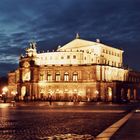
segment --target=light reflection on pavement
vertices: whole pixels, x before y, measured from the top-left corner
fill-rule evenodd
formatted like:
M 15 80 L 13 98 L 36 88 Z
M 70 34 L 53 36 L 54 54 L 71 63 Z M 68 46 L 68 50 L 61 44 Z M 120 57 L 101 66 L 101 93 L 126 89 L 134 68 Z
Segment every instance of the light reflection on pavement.
M 38 103 L 16 103 L 16 105 L 6 104 L 0 104 L 0 140 L 10 139 L 13 140 L 17 139 L 20 140 L 32 139 L 34 140 L 39 139 L 43 139 L 43 137 L 51 136 L 61 134 L 80 134 L 78 135 L 88 134 L 94 136 L 98 135 L 99 133 L 126 114 L 125 112 L 131 109 L 135 106 L 130 104 L 128 105 L 122 105 L 106 104 L 84 103 L 80 104 L 66 103 L 59 103 L 61 104 L 54 103 L 50 106 L 49 103 L 42 102 L 44 103 L 40 103 L 36 102 Z

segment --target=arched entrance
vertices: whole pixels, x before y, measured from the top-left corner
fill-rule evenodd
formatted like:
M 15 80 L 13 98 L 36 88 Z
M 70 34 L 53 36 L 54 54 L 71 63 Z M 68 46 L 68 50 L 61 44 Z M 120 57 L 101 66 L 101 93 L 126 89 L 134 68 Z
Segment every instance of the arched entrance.
M 73 94 L 73 100 L 75 103 L 78 99 L 78 94 L 77 96 L 78 92 L 77 94 L 77 89 L 74 89 Z
M 112 89 L 113 88 L 109 87 L 107 89 L 107 101 L 112 101 Z
M 130 87 L 127 91 L 127 99 L 130 100 L 131 98 L 131 92 Z
M 53 99 L 53 90 L 52 89 L 48 89 L 48 95 L 47 100 L 52 101 Z
M 135 101 L 137 98 L 137 90 L 135 89 L 133 91 L 133 95 Z
M 94 95 L 94 101 L 98 101 L 99 99 L 99 91 L 97 90 L 95 90 Z
M 55 94 L 55 100 L 58 101 L 61 99 L 60 92 L 60 90 L 58 89 L 56 89 Z
M 124 88 L 121 88 L 121 94 L 120 98 L 121 100 L 125 99 L 125 93 Z
M 65 89 L 63 95 L 63 100 L 68 101 L 69 99 L 68 89 Z
M 43 86 L 42 85 L 39 89 L 40 99 L 43 100 L 46 98 L 45 95 L 45 87 Z
M 86 91 L 86 95 L 87 101 L 90 101 L 91 99 L 91 92 L 90 88 L 87 88 Z
M 26 86 L 22 86 L 21 91 L 21 100 L 23 100 L 26 94 Z

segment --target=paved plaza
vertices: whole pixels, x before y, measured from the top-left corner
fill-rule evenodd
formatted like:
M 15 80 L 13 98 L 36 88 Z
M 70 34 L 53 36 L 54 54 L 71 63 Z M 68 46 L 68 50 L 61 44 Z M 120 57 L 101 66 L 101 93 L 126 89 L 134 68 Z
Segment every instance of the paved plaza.
M 134 115 L 128 120 L 126 124 L 122 126 L 119 130 L 111 139 L 112 140 L 140 140 L 140 132 L 139 134 L 140 126 L 140 113 L 134 113 Z
M 75 104 L 71 103 L 58 103 L 38 102 L 32 103 L 15 103 L 17 104 L 5 103 L 7 104 L 1 103 L 0 106 L 0 140 L 43 140 L 55 137 L 54 139 L 58 139 L 56 137 L 60 136 L 66 139 L 66 136 L 70 138 L 73 136 L 78 139 L 89 139 L 93 139 L 108 127 L 126 115 L 130 110 L 134 109 L 138 105 L 129 104 L 125 105 L 125 104 L 120 105 L 114 104 L 92 103 L 79 103 Z M 117 134 L 115 138 L 119 135 Z M 127 130 L 129 131 L 129 127 Z

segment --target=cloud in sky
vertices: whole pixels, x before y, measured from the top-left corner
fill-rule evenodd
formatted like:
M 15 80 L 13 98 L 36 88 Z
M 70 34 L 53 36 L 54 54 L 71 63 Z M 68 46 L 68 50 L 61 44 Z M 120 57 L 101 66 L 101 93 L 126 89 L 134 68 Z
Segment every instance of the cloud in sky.
M 13 1 L 5 0 L 0 0 L 0 28 L 0 62 L 2 74 L 6 73 L 12 69 L 10 68 L 16 68 L 18 65 L 16 61 L 21 53 L 23 53 L 29 42 L 35 40 L 38 45 L 38 49 L 45 50 L 49 49 L 51 50 L 56 48 L 59 44 L 62 45 L 67 42 L 71 40 L 75 37 L 75 33 L 78 32 L 81 34 L 81 38 L 92 40 L 94 41 L 96 38 L 100 38 L 103 43 L 112 45 L 116 47 L 120 47 L 124 49 L 125 53 L 125 62 L 134 68 L 140 70 L 140 66 L 138 66 L 138 60 L 140 48 L 140 29 L 139 31 L 140 23 L 140 0 L 88 0 L 84 1 L 80 0 L 59 0 L 55 1 L 49 0 L 19 0 L 11 0 Z M 3 60 L 3 57 L 8 58 Z

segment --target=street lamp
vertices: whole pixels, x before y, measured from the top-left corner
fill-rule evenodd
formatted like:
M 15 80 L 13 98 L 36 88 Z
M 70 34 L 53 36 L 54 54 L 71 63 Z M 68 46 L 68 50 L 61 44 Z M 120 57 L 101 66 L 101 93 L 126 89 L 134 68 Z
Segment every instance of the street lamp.
M 97 91 L 96 89 L 95 94 L 98 95 L 99 93 L 98 89 Z
M 2 92 L 3 90 L 3 94 L 4 93 L 8 92 L 8 88 L 7 87 L 3 87 Z
M 11 92 L 13 99 L 14 102 L 17 92 L 17 91 L 13 91 Z
M 8 88 L 7 87 L 3 87 L 2 92 L 2 96 L 3 98 L 5 104 L 6 102 L 6 97 L 7 99 L 6 95 L 7 91 L 8 93 Z
M 48 97 L 49 103 L 51 106 L 52 100 L 53 91 L 51 90 L 49 90 L 49 96 Z
M 97 102 L 99 98 L 99 91 L 97 90 L 95 90 L 96 100 Z

